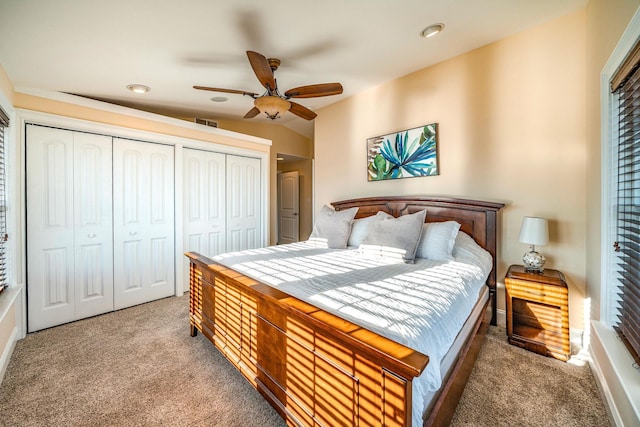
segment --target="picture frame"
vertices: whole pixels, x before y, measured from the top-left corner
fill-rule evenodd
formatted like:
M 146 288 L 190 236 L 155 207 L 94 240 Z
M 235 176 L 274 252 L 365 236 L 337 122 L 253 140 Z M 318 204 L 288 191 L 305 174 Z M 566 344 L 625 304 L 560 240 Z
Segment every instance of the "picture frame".
M 374 181 L 439 175 L 437 138 L 438 124 L 432 123 L 410 129 L 374 137 L 367 139 L 367 173 L 368 181 Z

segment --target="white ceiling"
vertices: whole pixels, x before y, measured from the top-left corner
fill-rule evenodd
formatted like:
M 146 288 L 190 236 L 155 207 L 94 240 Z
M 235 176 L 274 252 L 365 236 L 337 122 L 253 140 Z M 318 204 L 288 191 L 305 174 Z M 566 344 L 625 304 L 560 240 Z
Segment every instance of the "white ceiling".
M 293 87 L 317 83 L 340 82 L 344 87 L 343 95 L 296 100 L 303 105 L 314 110 L 379 84 L 421 69 L 584 7 L 588 0 L 181 0 L 0 0 L 0 61 L 17 91 L 33 89 L 77 94 L 170 114 L 192 117 L 240 119 L 253 105 L 250 97 L 194 90 L 193 85 L 213 86 L 262 93 L 263 89 L 252 72 L 245 51 L 252 50 L 283 61 L 275 75 L 281 92 Z M 275 121 L 307 135 L 312 134 L 312 124 L 289 113 Z M 431 39 L 420 38 L 420 33 L 428 24 L 445 23 L 445 31 Z M 136 96 L 125 88 L 130 82 L 151 86 L 151 93 Z M 228 102 L 216 103 L 209 100 L 215 96 L 228 96 Z M 268 122 L 266 118 L 258 117 L 250 120 Z

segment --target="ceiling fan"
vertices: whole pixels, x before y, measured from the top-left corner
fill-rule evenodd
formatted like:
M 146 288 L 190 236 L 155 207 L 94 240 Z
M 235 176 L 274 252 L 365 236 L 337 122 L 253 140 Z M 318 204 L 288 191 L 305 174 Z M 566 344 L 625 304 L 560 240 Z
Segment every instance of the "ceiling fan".
M 295 102 L 290 101 L 291 98 L 309 98 L 342 94 L 343 88 L 340 83 L 329 83 L 301 86 L 287 90 L 283 95 L 279 92 L 274 74 L 281 62 L 278 58 L 267 58 L 259 53 L 251 51 L 246 51 L 251 66 L 260 83 L 265 87 L 266 91 L 262 94 L 238 90 L 200 86 L 192 86 L 196 89 L 219 92 L 240 94 L 252 97 L 254 101 L 254 107 L 245 114 L 243 118 L 253 118 L 261 112 L 265 113 L 267 117 L 273 120 L 280 117 L 288 111 L 306 120 L 312 120 L 318 115 L 311 110 Z

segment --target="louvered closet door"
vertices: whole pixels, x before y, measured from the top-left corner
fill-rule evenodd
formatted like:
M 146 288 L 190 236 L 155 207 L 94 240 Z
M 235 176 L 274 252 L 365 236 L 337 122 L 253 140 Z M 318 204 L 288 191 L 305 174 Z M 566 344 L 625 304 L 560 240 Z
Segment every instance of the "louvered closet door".
M 115 138 L 114 143 L 114 288 L 115 309 L 119 309 L 172 295 L 175 285 L 174 250 L 174 147 L 159 144 L 145 143 Z
M 227 251 L 234 251 L 257 248 L 262 246 L 261 231 L 261 159 L 231 155 L 227 155 Z
M 222 253 L 226 251 L 225 191 L 225 154 L 204 151 L 192 149 L 183 149 L 184 168 L 184 252 L 193 251 L 209 257 Z M 185 256 L 184 265 L 185 283 L 188 283 L 189 265 L 188 260 Z
M 28 125 L 26 131 L 27 151 L 27 274 L 28 328 L 30 332 L 113 310 L 112 285 L 111 160 L 111 137 L 87 134 L 32 125 Z

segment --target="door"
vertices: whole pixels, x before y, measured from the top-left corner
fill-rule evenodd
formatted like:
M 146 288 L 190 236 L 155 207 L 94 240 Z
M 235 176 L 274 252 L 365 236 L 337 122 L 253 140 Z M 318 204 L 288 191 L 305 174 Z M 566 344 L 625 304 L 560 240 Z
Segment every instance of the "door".
M 299 175 L 298 171 L 291 171 L 278 174 L 278 244 L 294 243 L 299 241 Z
M 111 137 L 32 125 L 26 127 L 27 181 L 27 270 L 28 328 L 30 332 L 113 310 L 111 170 Z
M 75 283 L 76 320 L 111 311 L 114 309 L 113 296 L 113 236 L 112 213 L 112 137 L 74 132 L 74 235 L 75 263 L 74 267 Z
M 231 155 L 227 155 L 226 181 L 227 199 L 227 251 L 236 251 L 257 248 L 262 246 L 261 235 L 261 163 L 260 159 Z
M 174 148 L 170 146 L 114 138 L 114 162 L 113 166 L 114 204 L 114 302 L 115 310 L 173 295 L 175 286 L 174 249 Z
M 225 154 L 191 149 L 184 149 L 183 153 L 184 163 L 184 248 L 185 252 L 194 251 L 206 256 L 211 257 L 226 251 L 226 210 L 225 195 L 226 189 Z M 189 260 L 184 256 L 184 276 L 187 284 L 189 277 Z

